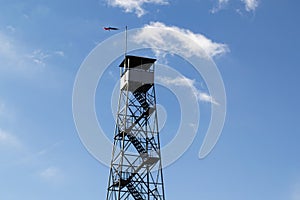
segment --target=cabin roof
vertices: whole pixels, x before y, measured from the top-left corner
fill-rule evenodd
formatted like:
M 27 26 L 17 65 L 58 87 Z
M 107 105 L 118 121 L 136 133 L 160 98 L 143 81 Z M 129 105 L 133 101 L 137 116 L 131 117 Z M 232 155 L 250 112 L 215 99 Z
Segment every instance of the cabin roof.
M 132 68 L 134 68 L 144 65 L 149 66 L 149 68 L 153 65 L 156 60 L 157 59 L 143 57 L 128 55 L 124 58 L 124 59 L 119 66 L 120 67 L 125 67 L 125 61 L 126 59 L 128 67 L 127 65 L 126 67 Z

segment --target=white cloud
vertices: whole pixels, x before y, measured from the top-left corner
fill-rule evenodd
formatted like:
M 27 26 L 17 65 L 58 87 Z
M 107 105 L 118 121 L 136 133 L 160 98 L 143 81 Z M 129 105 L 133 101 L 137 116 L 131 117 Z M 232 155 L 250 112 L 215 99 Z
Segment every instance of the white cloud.
M 65 55 L 63 51 L 47 51 L 40 49 L 30 49 L 20 42 L 16 41 L 13 37 L 0 31 L 0 69 L 10 70 L 20 72 L 24 75 L 30 74 L 39 70 L 43 67 L 47 66 L 49 63 L 49 59 L 56 56 L 62 57 Z
M 0 33 L 0 44 L 1 42 L 0 49 L 0 57 L 1 59 L 5 58 L 9 59 L 13 59 L 17 56 L 16 53 L 15 49 L 14 48 L 13 41 L 11 39 L 1 32 Z
M 62 51 L 56 51 L 53 53 L 62 57 L 66 56 L 64 55 L 66 54 Z
M 166 85 L 170 85 L 186 87 L 194 87 L 195 81 L 196 80 L 189 79 L 185 77 L 181 76 L 183 77 L 176 77 L 174 80 L 174 78 L 158 76 L 157 78 L 158 80 Z
M 26 56 L 33 62 L 38 65 L 44 66 L 46 65 L 45 61 L 49 56 L 50 58 L 50 54 L 47 54 L 42 51 L 43 50 L 38 49 L 36 50 L 35 50 L 30 54 Z
M 12 134 L 1 129 L 0 130 L 0 147 L 5 147 L 16 148 L 20 148 L 22 146 L 20 141 L 17 137 Z
M 196 83 L 196 81 L 183 76 L 174 78 L 172 78 L 164 76 L 159 76 L 155 78 L 160 82 L 166 85 L 172 85 L 180 87 L 185 87 L 191 89 L 193 93 L 197 98 L 199 101 L 204 102 L 213 103 L 211 104 L 219 105 L 219 103 L 211 96 L 205 92 L 198 90 L 195 85 Z
M 26 71 L 27 73 L 34 69 L 35 69 L 40 66 L 44 66 L 44 62 L 48 55 L 47 55 L 40 50 L 33 50 L 30 54 L 28 49 L 24 48 L 24 45 L 21 44 L 17 42 L 11 37 L 7 35 L 2 32 L 0 32 L 0 69 L 5 69 L 22 71 L 22 72 Z
M 25 14 L 23 14 L 23 16 L 25 19 L 29 19 L 30 18 L 29 15 Z
M 215 13 L 221 10 L 228 4 L 229 0 L 218 0 L 217 6 L 214 7 L 211 11 L 211 13 Z
M 64 176 L 63 177 L 63 173 L 62 170 L 56 167 L 51 166 L 47 168 L 41 171 L 40 170 L 39 176 L 44 180 L 52 182 L 60 182 L 62 181 Z
M 193 123 L 189 123 L 189 126 L 195 131 L 197 131 L 197 126 L 198 128 L 197 124 Z
M 16 30 L 16 28 L 10 25 L 9 25 L 5 27 L 7 28 L 6 29 L 10 31 L 12 33 L 14 33 Z
M 200 101 L 208 102 L 216 105 L 220 105 L 219 104 L 213 97 L 208 94 L 204 92 L 197 91 L 197 96 Z
M 180 28 L 175 26 L 167 26 L 160 22 L 152 22 L 148 25 L 144 25 L 146 26 L 134 36 L 134 41 L 140 44 L 145 44 L 153 49 L 156 49 L 157 56 L 163 52 L 158 49 L 172 49 L 174 53 L 178 53 L 187 57 L 196 56 L 205 57 L 209 56 L 212 57 L 224 54 L 230 50 L 226 44 L 218 43 L 214 42 L 210 39 L 201 34 L 196 34 L 189 30 Z
M 63 141 L 59 141 L 54 143 L 48 147 L 43 149 L 36 153 L 38 154 L 35 155 L 40 156 L 46 155 L 48 154 L 54 149 L 59 146 L 62 142 Z
M 245 4 L 245 8 L 248 12 L 252 11 L 256 11 L 255 10 L 258 6 L 259 3 L 258 0 L 240 0 Z
M 143 16 L 146 12 L 143 8 L 143 5 L 146 4 L 153 4 L 162 5 L 166 5 L 168 4 L 168 0 L 107 0 L 108 4 L 114 7 L 118 7 L 123 8 L 125 12 L 135 12 L 135 14 L 139 17 Z
M 245 6 L 245 10 L 248 12 L 250 12 L 255 11 L 259 4 L 259 0 L 240 0 L 244 5 Z M 217 3 L 217 5 L 215 6 L 210 10 L 213 14 L 218 12 L 219 11 L 223 9 L 228 5 L 229 1 L 230 0 L 218 0 Z M 236 11 L 240 14 L 242 14 L 242 11 L 240 9 L 236 9 Z

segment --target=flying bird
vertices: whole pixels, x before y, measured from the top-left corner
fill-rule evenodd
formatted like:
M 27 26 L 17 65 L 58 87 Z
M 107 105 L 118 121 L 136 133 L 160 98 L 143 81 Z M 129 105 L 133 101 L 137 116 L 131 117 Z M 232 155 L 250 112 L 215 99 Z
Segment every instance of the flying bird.
M 110 31 L 113 30 L 120 30 L 118 28 L 112 27 L 104 27 L 104 30 Z

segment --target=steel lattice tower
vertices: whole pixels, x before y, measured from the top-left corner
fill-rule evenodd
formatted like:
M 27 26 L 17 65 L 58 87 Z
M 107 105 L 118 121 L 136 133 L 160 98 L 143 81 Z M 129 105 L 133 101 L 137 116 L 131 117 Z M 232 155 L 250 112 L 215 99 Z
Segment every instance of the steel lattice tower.
M 156 103 L 154 81 L 154 67 L 155 59 L 133 56 L 125 56 L 125 60 L 120 64 L 121 70 L 120 93 L 114 138 L 114 142 L 110 172 L 106 200 L 165 200 L 161 160 Z

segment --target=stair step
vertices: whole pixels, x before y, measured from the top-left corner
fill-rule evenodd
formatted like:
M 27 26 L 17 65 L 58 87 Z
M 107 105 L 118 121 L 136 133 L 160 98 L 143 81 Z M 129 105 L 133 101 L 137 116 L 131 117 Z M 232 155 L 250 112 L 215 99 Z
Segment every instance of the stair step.
M 152 114 L 155 110 L 155 108 L 151 107 L 150 107 L 137 119 L 136 120 L 126 131 L 120 131 L 118 135 L 115 136 L 115 140 L 117 136 L 123 138 L 123 135 L 128 137 L 129 139 L 136 148 L 139 153 L 143 155 L 143 154 L 147 154 L 147 150 L 142 146 L 140 142 L 134 135 L 130 134 L 128 134 L 132 129 L 143 117 L 152 115 Z
M 133 94 L 137 100 L 144 109 L 146 109 L 150 106 L 149 105 L 146 99 L 146 93 L 142 93 L 136 90 L 137 91 L 133 92 Z
M 132 143 L 140 154 L 144 154 L 148 152 L 147 151 L 142 145 L 138 139 L 134 136 L 130 134 L 127 134 L 127 136 Z
M 143 200 L 143 198 L 139 192 L 134 188 L 136 187 L 134 187 L 132 182 L 131 182 L 129 183 L 128 183 L 127 187 L 129 191 L 134 198 L 136 200 Z

